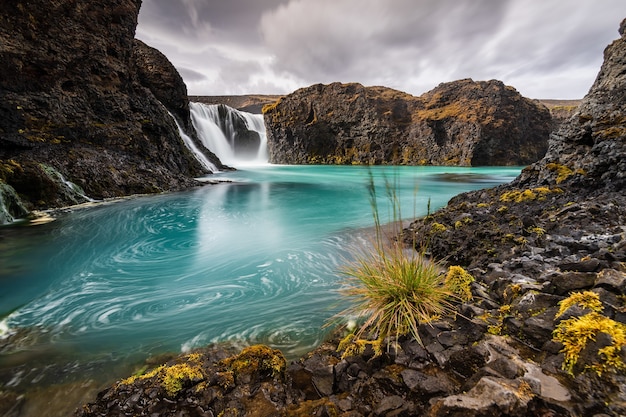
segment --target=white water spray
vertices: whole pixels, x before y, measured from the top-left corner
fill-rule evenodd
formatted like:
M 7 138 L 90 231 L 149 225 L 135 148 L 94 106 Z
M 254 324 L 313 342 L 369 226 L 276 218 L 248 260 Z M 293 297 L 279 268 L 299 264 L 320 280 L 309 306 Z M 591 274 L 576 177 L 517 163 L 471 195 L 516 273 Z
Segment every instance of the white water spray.
M 192 138 L 187 135 L 182 128 L 175 117 L 168 111 L 168 112 L 174 121 L 178 129 L 181 138 L 187 147 L 193 154 L 196 158 L 205 168 L 213 173 L 220 171 L 204 154 L 201 150 L 197 147 Z
M 223 163 L 234 165 L 267 164 L 268 160 L 267 147 L 267 139 L 262 115 L 239 111 L 224 105 L 210 105 L 199 103 L 191 102 L 190 107 L 192 123 L 198 134 L 199 138 L 205 146 L 217 155 Z M 249 143 L 245 152 L 241 150 L 242 146 L 241 134 L 252 133 L 258 135 L 258 145 L 251 150 Z M 222 110 L 223 116 L 220 115 L 220 106 L 226 111 Z

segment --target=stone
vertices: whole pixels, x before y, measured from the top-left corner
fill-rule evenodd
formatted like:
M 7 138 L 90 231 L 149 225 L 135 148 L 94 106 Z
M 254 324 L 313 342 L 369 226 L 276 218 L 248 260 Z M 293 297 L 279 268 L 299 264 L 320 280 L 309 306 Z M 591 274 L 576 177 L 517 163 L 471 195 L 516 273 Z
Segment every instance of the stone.
M 333 393 L 334 379 L 334 364 L 330 362 L 333 359 L 324 355 L 314 354 L 303 362 L 304 369 L 311 374 L 311 381 L 316 391 L 320 397 L 331 395 Z
M 532 396 L 520 391 L 520 382 L 516 380 L 510 380 L 486 376 L 480 379 L 476 386 L 465 394 L 456 395 L 452 395 L 439 400 L 434 404 L 432 416 L 438 416 L 461 415 L 469 417 L 488 416 L 526 416 L 527 406 Z
M 622 294 L 626 293 L 626 273 L 624 272 L 613 269 L 604 269 L 597 274 L 597 277 L 595 282 L 595 286 L 599 286 L 608 288 L 618 293 Z
M 570 292 L 576 290 L 583 290 L 591 288 L 595 283 L 597 275 L 592 272 L 565 272 L 558 274 L 554 274 L 552 278 L 551 283 L 554 288 L 554 293 L 558 295 L 566 295 Z
M 387 397 L 382 399 L 378 406 L 375 410 L 375 414 L 381 416 L 379 415 L 384 415 L 389 411 L 397 409 L 401 407 L 405 404 L 405 400 L 402 397 L 395 395 Z

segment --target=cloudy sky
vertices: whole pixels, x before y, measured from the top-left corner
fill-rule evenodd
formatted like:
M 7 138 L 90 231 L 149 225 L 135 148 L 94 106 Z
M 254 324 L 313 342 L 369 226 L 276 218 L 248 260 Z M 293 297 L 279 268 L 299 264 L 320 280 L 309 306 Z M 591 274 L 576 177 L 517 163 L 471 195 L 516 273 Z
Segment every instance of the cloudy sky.
M 136 36 L 165 54 L 177 68 L 185 80 L 190 95 L 283 94 L 316 83 L 359 82 L 365 85 L 382 85 L 418 95 L 433 88 L 440 83 L 465 78 L 477 80 L 499 79 L 531 98 L 580 98 L 586 94 L 600 68 L 604 48 L 619 35 L 617 31 L 621 20 L 626 17 L 626 2 L 621 0 L 223 0 L 143 0 Z

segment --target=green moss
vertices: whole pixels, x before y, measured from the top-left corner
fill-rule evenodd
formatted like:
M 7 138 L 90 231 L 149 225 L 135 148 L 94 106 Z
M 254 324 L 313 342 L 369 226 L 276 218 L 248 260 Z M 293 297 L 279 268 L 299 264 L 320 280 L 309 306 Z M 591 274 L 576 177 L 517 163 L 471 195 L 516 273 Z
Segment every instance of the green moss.
M 545 229 L 542 229 L 544 228 L 537 226 L 533 226 L 535 227 L 530 227 L 526 230 L 530 233 L 533 233 L 537 235 L 538 237 L 542 237 L 545 233 Z
M 431 229 L 433 233 L 446 232 L 444 231 L 448 230 L 446 226 L 440 223 L 435 222 L 431 224 Z

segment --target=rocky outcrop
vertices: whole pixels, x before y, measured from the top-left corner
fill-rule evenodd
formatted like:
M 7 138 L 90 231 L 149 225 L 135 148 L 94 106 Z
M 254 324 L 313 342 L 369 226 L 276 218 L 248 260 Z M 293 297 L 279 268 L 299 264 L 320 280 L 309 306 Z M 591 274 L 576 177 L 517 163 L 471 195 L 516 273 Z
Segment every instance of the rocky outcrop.
M 57 207 L 82 201 L 81 195 L 97 199 L 139 193 L 148 193 L 179 189 L 196 184 L 192 178 L 207 172 L 186 148 L 168 111 L 178 117 L 182 126 L 190 126 L 186 90 L 178 73 L 162 54 L 133 39 L 141 0 L 126 0 L 79 2 L 68 0 L 51 2 L 39 0 L 4 2 L 0 5 L 0 161 L 0 181 L 13 187 L 28 209 Z M 77 193 L 66 192 L 70 182 L 83 189 Z
M 366 164 L 451 165 L 473 166 L 488 165 L 528 165 L 544 156 L 551 127 L 551 117 L 545 106 L 523 97 L 514 89 L 498 81 L 476 82 L 466 79 L 441 85 L 419 97 L 382 87 L 364 87 L 359 84 L 320 84 L 299 90 L 264 108 L 270 162 L 292 164 Z

